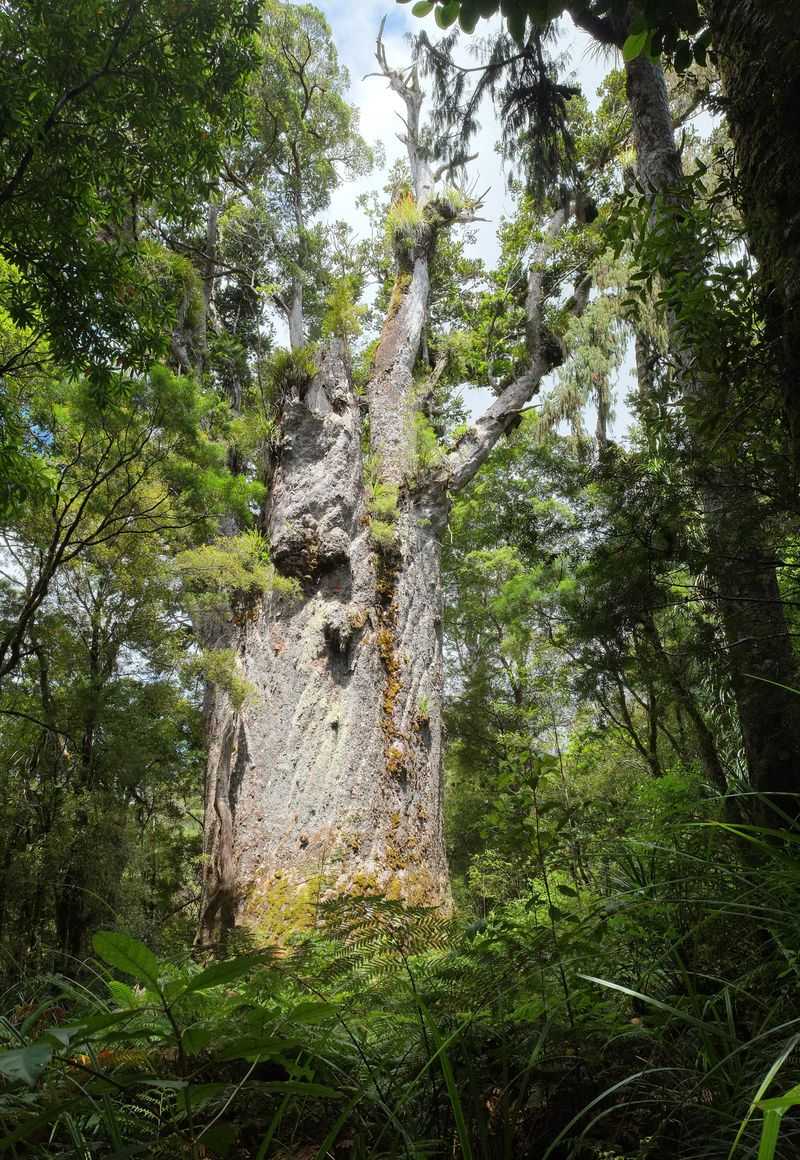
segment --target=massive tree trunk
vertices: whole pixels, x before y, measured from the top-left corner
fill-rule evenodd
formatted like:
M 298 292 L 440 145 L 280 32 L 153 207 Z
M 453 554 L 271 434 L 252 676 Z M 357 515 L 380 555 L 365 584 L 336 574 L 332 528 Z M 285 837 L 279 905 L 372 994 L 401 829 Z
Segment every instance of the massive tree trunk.
M 734 688 L 752 787 L 768 796 L 800 792 L 800 719 L 797 696 L 778 686 L 796 687 L 797 668 L 775 571 L 774 550 L 764 539 L 764 517 L 752 487 L 725 455 L 721 455 L 693 429 L 689 430 L 691 469 L 701 499 L 708 552 L 709 595 L 719 611 L 727 644 L 728 664 Z M 659 65 L 643 55 L 627 65 L 627 88 L 632 113 L 640 182 L 653 193 L 667 193 L 678 186 L 682 178 L 681 159 L 675 144 L 663 73 Z M 679 363 L 679 384 L 686 408 L 702 415 L 713 402 L 705 398 L 705 384 L 694 368 L 695 362 L 682 339 L 673 332 L 674 353 Z M 774 803 L 792 813 L 798 812 L 793 800 L 778 795 Z
M 800 181 L 800 41 L 797 32 L 797 0 L 709 0 L 708 13 L 725 93 L 726 115 L 735 146 L 741 201 L 752 250 L 759 262 L 765 312 L 780 371 L 782 392 L 796 459 L 800 450 L 800 210 L 797 205 Z
M 568 219 L 568 207 L 560 207 L 545 232 L 527 296 L 535 334 L 529 370 L 509 384 L 483 418 L 429 469 L 414 464 L 414 412 L 424 404 L 425 385 L 413 381 L 426 324 L 430 289 L 429 265 L 440 229 L 470 217 L 436 195 L 436 179 L 419 145 L 422 96 L 415 73 L 391 70 L 378 37 L 380 69 L 406 104 L 405 132 L 418 220 L 412 236 L 397 238 L 398 273 L 368 387 L 369 453 L 366 457 L 359 400 L 352 389 L 343 350 L 331 343 L 319 358 L 316 375 L 282 402 L 280 446 L 264 521 L 278 573 L 296 581 L 297 595 L 271 594 L 234 628 L 241 671 L 255 690 L 251 702 L 237 711 L 220 689 L 210 689 L 207 710 L 209 753 L 206 793 L 205 873 L 200 942 L 216 943 L 235 922 L 271 937 L 309 921 L 320 893 L 377 892 L 412 903 L 449 906 L 450 894 L 442 831 L 442 682 L 440 536 L 446 524 L 450 493 L 467 483 L 564 353 L 560 343 L 543 327 L 544 285 L 541 269 L 552 239 Z M 571 307 L 583 310 L 589 288 L 584 281 L 577 289 Z
M 319 357 L 316 376 L 281 402 L 280 440 L 264 522 L 276 571 L 296 582 L 296 595 L 271 594 L 236 630 L 241 670 L 254 689 L 254 701 L 236 712 L 220 689 L 210 691 L 208 709 L 209 760 L 206 795 L 206 866 L 200 940 L 213 943 L 236 921 L 269 935 L 304 922 L 321 891 L 377 892 L 414 903 L 447 906 L 450 895 L 442 832 L 441 747 L 442 652 L 439 535 L 446 520 L 445 488 L 413 480 L 412 376 L 425 323 L 429 291 L 428 263 L 444 216 L 434 207 L 432 174 L 418 151 L 421 93 L 415 80 L 390 70 L 379 39 L 378 57 L 383 73 L 407 105 L 406 132 L 417 206 L 427 216 L 417 238 L 403 242 L 392 304 L 376 354 L 369 399 L 371 426 L 370 473 L 365 472 L 361 408 L 351 384 L 344 350 L 332 342 Z M 374 528 L 369 503 L 377 486 L 389 500 Z M 292 347 L 302 343 L 302 334 L 292 332 Z
M 297 580 L 297 596 L 272 594 L 238 630 L 242 671 L 256 691 L 256 702 L 236 713 L 218 693 L 211 708 L 207 817 L 208 871 L 204 937 L 211 940 L 235 920 L 272 934 L 287 921 L 300 923 L 320 889 L 373 891 L 435 906 L 450 898 L 442 836 L 441 789 L 441 623 L 438 537 L 445 507 L 409 493 L 399 502 L 393 542 L 376 549 L 372 539 L 362 461 L 361 414 L 340 352 L 334 347 L 324 353 L 314 380 L 284 403 L 281 446 L 266 517 L 274 564 L 282 575 Z

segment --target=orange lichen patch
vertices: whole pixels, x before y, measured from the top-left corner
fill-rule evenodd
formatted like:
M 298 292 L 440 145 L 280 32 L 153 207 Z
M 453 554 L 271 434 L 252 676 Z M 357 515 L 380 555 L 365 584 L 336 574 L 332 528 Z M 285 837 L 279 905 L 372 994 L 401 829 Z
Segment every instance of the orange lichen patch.
M 384 896 L 387 900 L 394 901 L 401 901 L 403 898 L 400 881 L 396 876 L 392 876 L 384 891 Z
M 404 865 L 402 855 L 396 851 L 394 859 L 398 864 L 389 875 L 372 871 L 361 871 L 353 875 L 346 892 L 351 895 L 368 897 L 377 896 L 393 901 L 400 901 L 413 906 L 440 906 L 442 902 L 442 890 L 426 867 L 416 864 L 409 866 Z
M 396 591 L 396 575 L 393 564 L 383 555 L 379 555 L 377 573 L 378 617 L 380 626 L 377 633 L 378 650 L 385 672 L 385 681 L 382 706 L 385 769 L 390 776 L 398 779 L 406 776 L 408 772 L 406 758 L 406 738 L 396 721 L 397 702 L 401 691 L 401 662 L 398 654 L 396 636 L 397 614 Z
M 348 622 L 352 631 L 357 631 L 363 628 L 367 622 L 368 618 L 368 610 L 365 608 L 356 608 L 349 613 Z
M 424 866 L 416 866 L 405 872 L 403 883 L 403 896 L 408 905 L 421 906 L 438 906 L 442 902 L 440 885 L 435 880 L 432 874 Z
M 347 889 L 347 893 L 359 896 L 363 895 L 366 896 L 376 895 L 381 893 L 381 888 L 376 872 L 358 871 L 352 878 Z
M 385 852 L 385 862 L 388 867 L 393 870 L 406 869 L 407 860 L 397 845 L 393 843 L 389 843 L 386 847 Z

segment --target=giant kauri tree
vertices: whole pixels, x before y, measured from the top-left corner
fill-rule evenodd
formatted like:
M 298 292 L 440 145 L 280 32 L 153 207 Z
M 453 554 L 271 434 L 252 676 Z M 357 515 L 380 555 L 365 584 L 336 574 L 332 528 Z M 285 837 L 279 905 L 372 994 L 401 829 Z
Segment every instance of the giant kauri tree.
M 220 642 L 232 644 L 252 695 L 239 706 L 217 685 L 208 702 L 209 761 L 206 794 L 206 860 L 201 938 L 211 943 L 236 922 L 268 928 L 275 909 L 293 912 L 323 892 L 379 892 L 414 903 L 449 904 L 449 883 L 442 836 L 442 607 L 440 545 L 452 496 L 474 476 L 500 437 L 512 427 L 544 377 L 564 357 L 561 341 L 546 327 L 544 263 L 552 243 L 573 212 L 572 199 L 562 198 L 542 234 L 527 289 L 528 359 L 477 423 L 429 458 L 415 455 L 415 435 L 438 375 L 421 356 L 428 323 L 432 261 L 441 233 L 473 218 L 477 202 L 454 184 L 464 157 L 434 165 L 425 147 L 422 91 L 416 69 L 393 69 L 379 35 L 376 54 L 381 74 L 404 104 L 403 131 L 411 183 L 397 194 L 389 215 L 395 262 L 393 287 L 363 396 L 354 390 L 346 348 L 336 336 L 286 364 L 277 388 L 276 416 L 268 469 L 269 495 L 261 520 L 275 570 L 294 587 L 272 591 L 243 608 Z M 586 303 L 587 282 L 580 276 L 566 310 L 579 312 Z M 296 350 L 302 332 L 295 295 L 291 338 Z

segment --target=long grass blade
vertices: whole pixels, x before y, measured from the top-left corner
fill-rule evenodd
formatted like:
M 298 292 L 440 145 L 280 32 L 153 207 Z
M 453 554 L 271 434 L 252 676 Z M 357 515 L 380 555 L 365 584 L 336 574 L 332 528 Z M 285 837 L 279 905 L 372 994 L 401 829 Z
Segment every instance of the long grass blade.
M 800 1032 L 789 1039 L 781 1052 L 772 1064 L 763 1079 L 751 1102 L 747 1112 L 741 1124 L 728 1154 L 728 1160 L 732 1160 L 748 1124 L 769 1086 L 800 1040 Z M 767 1113 L 765 1113 L 765 1129 L 766 1125 Z M 761 1160 L 761 1152 L 759 1152 L 759 1160 Z

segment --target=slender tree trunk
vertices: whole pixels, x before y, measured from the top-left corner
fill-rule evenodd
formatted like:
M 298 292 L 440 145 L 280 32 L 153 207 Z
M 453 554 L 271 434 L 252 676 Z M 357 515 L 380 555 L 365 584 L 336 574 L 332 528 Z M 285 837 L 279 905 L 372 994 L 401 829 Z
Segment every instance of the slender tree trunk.
M 299 350 L 305 344 L 304 323 L 304 290 L 302 277 L 305 272 L 308 245 L 305 229 L 305 220 L 301 193 L 302 173 L 299 160 L 295 152 L 295 188 L 293 204 L 298 243 L 298 263 L 301 273 L 295 276 L 290 287 L 287 316 L 290 350 Z
M 800 448 L 800 211 L 797 206 L 800 183 L 800 43 L 796 0 L 709 0 L 708 14 L 725 94 L 725 109 L 735 148 L 741 202 L 752 250 L 759 263 L 768 330 L 779 367 L 782 394 L 795 454 L 795 472 Z
M 713 600 L 721 617 L 752 786 L 765 794 L 782 794 L 800 791 L 800 714 L 796 696 L 764 680 L 794 688 L 797 682 L 797 669 L 775 571 L 774 554 L 762 541 L 763 518 L 752 490 L 740 484 L 734 468 L 714 461 L 712 453 L 697 435 L 691 434 L 692 469 L 702 502 Z M 640 182 L 653 193 L 667 193 L 682 181 L 682 165 L 675 143 L 663 72 L 658 64 L 643 56 L 627 64 L 627 89 L 632 112 Z M 694 408 L 704 408 L 703 383 L 687 369 L 680 372 L 684 401 Z M 689 369 L 692 361 L 677 338 L 675 354 Z M 776 803 L 794 813 L 798 809 L 790 800 L 779 798 Z
M 197 326 L 199 339 L 196 360 L 196 372 L 201 375 L 208 362 L 208 333 L 217 269 L 220 209 L 218 195 L 214 194 L 207 207 L 206 226 L 205 257 L 201 269 L 202 287 L 202 317 Z
M 303 286 L 299 279 L 294 281 L 291 287 L 287 318 L 290 350 L 299 350 L 305 343 L 303 304 Z

